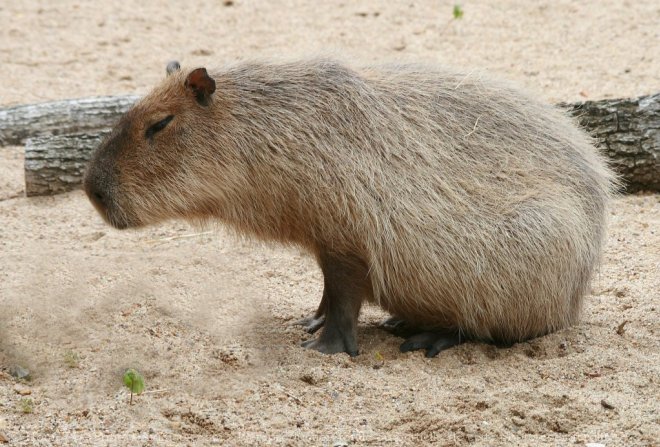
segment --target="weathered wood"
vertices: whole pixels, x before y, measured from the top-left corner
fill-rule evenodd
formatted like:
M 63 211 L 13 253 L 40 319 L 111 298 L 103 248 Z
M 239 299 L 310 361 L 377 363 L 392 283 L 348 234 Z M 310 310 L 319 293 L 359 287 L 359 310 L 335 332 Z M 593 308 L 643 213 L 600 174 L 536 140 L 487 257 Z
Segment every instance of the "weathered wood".
M 28 138 L 90 132 L 106 129 L 112 126 L 122 114 L 126 112 L 139 96 L 127 95 L 125 96 L 116 96 L 94 97 L 17 106 L 6 108 L 0 108 L 0 146 L 23 144 Z
M 628 192 L 641 190 L 660 191 L 660 94 L 636 98 L 593 101 L 559 105 L 578 117 L 579 122 L 591 135 L 595 137 L 622 177 Z M 79 124 L 78 128 L 84 127 L 84 131 L 75 134 L 35 138 L 29 141 L 26 147 L 25 165 L 26 195 L 52 194 L 73 189 L 79 185 L 84 165 L 94 149 L 122 111 L 135 101 L 136 97 L 116 97 L 114 102 L 109 96 L 92 105 L 99 98 L 71 101 L 80 104 L 87 104 L 88 110 L 98 110 L 92 114 L 94 123 L 90 125 Z M 61 122 L 66 130 L 76 127 L 66 121 L 65 116 L 61 115 L 48 123 Z M 114 103 L 113 110 L 105 113 L 100 110 L 108 103 Z M 89 118 L 79 112 L 72 114 L 82 121 Z
M 45 137 L 32 138 L 27 141 L 25 151 L 25 191 L 27 196 L 51 195 L 71 190 L 80 186 L 85 167 L 90 155 L 109 131 L 94 132 L 93 134 L 83 133 Z
M 579 124 L 587 130 L 598 142 L 602 149 L 612 162 L 612 167 L 622 176 L 627 192 L 633 192 L 643 190 L 660 191 L 660 93 L 636 98 L 592 101 L 565 105 L 572 114 L 578 118 Z

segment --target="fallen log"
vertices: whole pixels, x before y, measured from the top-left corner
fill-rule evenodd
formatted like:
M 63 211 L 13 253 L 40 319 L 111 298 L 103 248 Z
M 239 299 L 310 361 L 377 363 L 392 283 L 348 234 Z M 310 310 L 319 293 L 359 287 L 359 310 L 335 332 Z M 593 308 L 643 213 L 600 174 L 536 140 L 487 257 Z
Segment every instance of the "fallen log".
M 627 192 L 634 192 L 642 190 L 660 191 L 660 93 L 657 94 L 628 99 L 611 99 L 570 104 L 562 104 L 570 113 L 578 118 L 578 123 L 596 139 L 601 149 L 610 160 L 614 169 L 621 175 Z
M 132 95 L 114 96 L 94 97 L 17 106 L 6 108 L 0 108 L 0 146 L 24 144 L 29 138 L 91 132 L 92 133 L 112 127 L 121 115 L 126 112 L 139 97 Z
M 611 99 L 559 105 L 577 117 L 579 123 L 596 139 L 623 179 L 627 193 L 641 190 L 660 191 L 660 94 L 630 99 Z M 76 110 L 75 119 L 79 123 L 77 128 L 62 115 L 52 118 L 49 123 L 61 122 L 65 130 L 84 127 L 84 131 L 68 135 L 33 138 L 26 144 L 25 163 L 26 195 L 30 196 L 52 194 L 69 190 L 79 186 L 84 165 L 94 148 L 123 111 L 137 98 L 124 96 L 102 98 L 81 100 L 71 101 L 80 104 L 85 104 L 92 116 L 85 115 L 80 106 L 72 106 L 68 109 L 61 105 L 49 110 Z M 41 132 L 40 125 L 23 125 L 23 136 L 28 129 Z M 0 110 L 0 130 L 8 128 L 2 122 L 3 116 Z M 104 104 L 114 104 L 108 112 L 103 111 Z M 34 116 L 44 116 L 46 111 L 41 111 Z M 19 135 L 18 130 L 4 134 Z M 94 124 L 82 124 L 87 120 Z M 51 128 L 48 132 L 60 131 Z M 25 124 L 24 118 L 19 121 Z
M 24 167 L 25 171 L 25 191 L 27 196 L 51 195 L 72 190 L 80 186 L 85 167 L 93 150 L 99 145 L 102 139 L 110 130 L 106 130 L 93 133 L 81 133 L 48 137 L 40 137 L 28 139 L 26 143 Z

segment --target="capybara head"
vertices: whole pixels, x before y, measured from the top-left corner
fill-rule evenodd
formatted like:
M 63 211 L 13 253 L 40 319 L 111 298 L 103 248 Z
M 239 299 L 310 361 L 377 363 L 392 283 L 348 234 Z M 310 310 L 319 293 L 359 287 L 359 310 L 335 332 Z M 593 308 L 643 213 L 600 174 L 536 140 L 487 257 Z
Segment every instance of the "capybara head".
M 224 161 L 219 157 L 210 157 L 205 142 L 218 140 L 212 125 L 216 83 L 203 67 L 184 73 L 175 61 L 167 65 L 167 79 L 125 114 L 93 155 L 84 177 L 84 190 L 101 215 L 113 226 L 120 229 L 145 225 L 173 217 L 193 217 L 205 214 L 205 210 L 222 197 L 215 186 L 208 184 L 209 175 L 204 178 L 203 172 L 215 168 Z

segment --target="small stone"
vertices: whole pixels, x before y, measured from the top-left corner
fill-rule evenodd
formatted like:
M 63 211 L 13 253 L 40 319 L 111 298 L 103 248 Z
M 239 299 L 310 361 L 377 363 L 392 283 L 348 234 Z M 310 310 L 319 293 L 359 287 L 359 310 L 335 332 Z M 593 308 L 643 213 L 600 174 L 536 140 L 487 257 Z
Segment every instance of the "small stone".
M 601 399 L 601 404 L 603 408 L 611 410 L 615 408 L 614 405 L 613 405 L 605 400 L 604 398 L 602 401 Z
M 87 242 L 93 242 L 97 241 L 103 237 L 104 237 L 106 233 L 102 231 L 98 231 L 87 235 L 82 237 L 82 241 L 83 240 Z
M 584 446 L 587 447 L 606 447 L 605 444 L 597 443 L 588 443 Z
M 335 447 L 348 447 L 348 443 L 345 441 L 335 441 L 332 446 Z
M 198 56 L 208 56 L 213 54 L 213 51 L 205 48 L 199 48 L 195 50 L 193 50 L 191 54 Z
M 513 424 L 514 424 L 517 426 L 521 426 L 525 425 L 525 421 L 521 418 L 517 416 L 513 416 L 512 419 Z
M 0 443 L 9 443 L 9 439 L 4 433 L 0 432 Z
M 628 320 L 624 320 L 622 323 L 617 326 L 616 333 L 621 336 L 625 334 L 625 326 L 628 322 Z
M 9 369 L 9 374 L 18 379 L 26 379 L 30 377 L 30 372 L 28 369 L 24 368 L 19 365 L 12 365 Z
M 403 51 L 407 46 L 405 42 L 406 41 L 401 40 L 395 44 L 392 48 L 393 50 L 398 51 Z
M 16 384 L 14 387 L 14 391 L 20 395 L 24 396 L 32 394 L 31 393 L 31 389 L 21 384 Z

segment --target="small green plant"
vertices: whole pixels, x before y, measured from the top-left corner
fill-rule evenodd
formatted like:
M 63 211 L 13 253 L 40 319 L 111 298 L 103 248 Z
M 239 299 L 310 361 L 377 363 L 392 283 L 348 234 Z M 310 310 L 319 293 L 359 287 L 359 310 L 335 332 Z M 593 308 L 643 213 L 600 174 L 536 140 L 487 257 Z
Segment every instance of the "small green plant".
M 440 30 L 440 35 L 444 34 L 452 25 L 455 21 L 462 19 L 464 15 L 464 10 L 460 4 L 456 3 L 453 7 L 452 14 L 452 18 L 448 20 Z
M 378 351 L 376 351 L 374 355 L 375 359 L 378 362 L 372 366 L 375 369 L 379 369 L 383 367 L 385 362 L 385 360 L 382 354 Z
M 140 394 L 144 391 L 145 387 L 144 380 L 141 374 L 136 370 L 132 368 L 128 368 L 125 372 L 123 376 L 123 382 L 125 386 L 129 389 L 131 393 L 130 398 L 129 405 L 132 405 L 133 394 Z
M 453 8 L 453 16 L 454 20 L 457 20 L 462 18 L 464 14 L 464 12 L 461 5 L 459 4 L 455 4 Z
M 34 405 L 32 399 L 28 398 L 24 398 L 20 399 L 19 404 L 21 411 L 25 414 L 30 414 L 34 412 Z
M 64 361 L 66 365 L 70 368 L 75 369 L 73 368 L 78 368 L 80 360 L 80 359 L 79 355 L 75 352 L 71 350 L 69 350 L 64 353 Z

